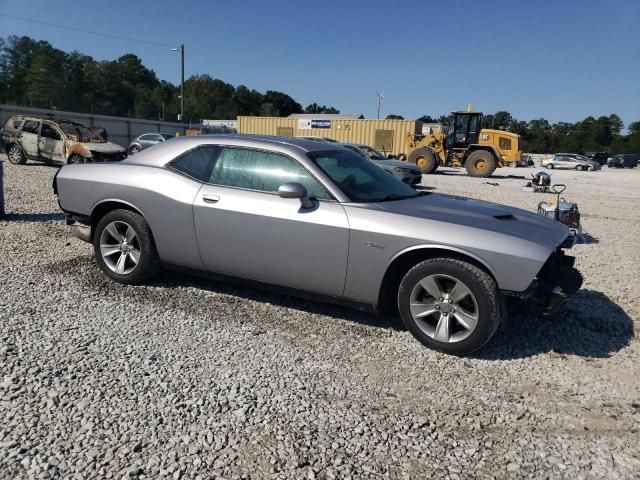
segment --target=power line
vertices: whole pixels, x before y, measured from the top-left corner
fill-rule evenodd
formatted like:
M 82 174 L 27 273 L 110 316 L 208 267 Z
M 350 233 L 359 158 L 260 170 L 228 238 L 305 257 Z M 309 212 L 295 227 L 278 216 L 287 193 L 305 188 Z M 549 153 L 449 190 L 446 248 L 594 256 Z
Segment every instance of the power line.
M 0 13 L 0 17 L 5 17 L 17 20 L 29 22 L 53 27 L 63 29 L 84 33 L 103 37 L 116 39 L 152 45 L 172 48 L 176 46 L 174 45 L 151 41 L 132 38 L 108 34 L 87 30 L 69 26 L 61 25 L 43 21 L 37 20 Z

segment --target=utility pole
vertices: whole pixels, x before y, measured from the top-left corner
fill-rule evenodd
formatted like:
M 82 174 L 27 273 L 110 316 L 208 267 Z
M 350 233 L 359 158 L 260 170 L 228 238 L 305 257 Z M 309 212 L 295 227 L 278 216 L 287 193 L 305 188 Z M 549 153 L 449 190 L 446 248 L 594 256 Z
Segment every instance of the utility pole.
M 182 44 L 180 48 L 181 64 L 181 103 L 180 101 L 181 107 L 181 116 L 180 121 L 184 121 L 184 44 Z
M 180 53 L 181 76 L 180 97 L 180 112 L 179 121 L 184 121 L 184 43 L 178 48 L 171 48 L 171 51 L 175 51 Z
M 377 106 L 377 118 L 380 119 L 380 115 L 381 103 L 383 97 L 384 99 L 384 96 L 382 92 L 377 92 L 377 99 L 378 97 Z

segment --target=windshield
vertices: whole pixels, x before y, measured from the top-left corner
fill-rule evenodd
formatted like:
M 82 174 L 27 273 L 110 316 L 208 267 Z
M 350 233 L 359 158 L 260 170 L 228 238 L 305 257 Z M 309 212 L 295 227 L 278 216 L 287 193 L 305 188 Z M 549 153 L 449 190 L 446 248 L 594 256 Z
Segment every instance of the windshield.
M 79 124 L 72 123 L 68 122 L 59 122 L 59 126 L 68 138 L 74 141 L 87 142 L 104 142 L 104 140 L 92 129 Z
M 321 152 L 311 152 L 307 155 L 353 202 L 364 203 L 404 199 L 419 195 L 414 189 L 398 180 L 362 156 L 348 150 L 336 150 Z
M 386 160 L 385 156 L 380 152 L 374 148 L 367 146 L 362 145 L 364 146 L 360 146 L 360 148 L 370 159 L 375 160 Z

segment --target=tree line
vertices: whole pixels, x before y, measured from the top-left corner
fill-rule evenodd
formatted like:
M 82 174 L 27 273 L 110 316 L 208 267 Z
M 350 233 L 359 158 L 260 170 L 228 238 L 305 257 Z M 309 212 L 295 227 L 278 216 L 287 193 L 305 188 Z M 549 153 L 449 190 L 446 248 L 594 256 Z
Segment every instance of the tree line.
M 4 103 L 88 113 L 177 121 L 180 110 L 180 86 L 158 79 L 154 71 L 145 67 L 135 54 L 127 54 L 111 61 L 97 61 L 92 57 L 76 51 L 68 53 L 54 47 L 48 42 L 35 40 L 27 36 L 0 38 L 0 103 Z M 199 122 L 203 119 L 234 119 L 239 115 L 276 116 L 287 116 L 293 113 L 340 113 L 333 107 L 313 103 L 304 108 L 292 97 L 282 92 L 270 90 L 263 93 L 244 85 L 234 86 L 206 74 L 192 76 L 185 80 L 185 121 Z
M 176 121 L 180 111 L 179 86 L 163 80 L 159 80 L 154 71 L 145 67 L 135 54 L 126 54 L 115 60 L 97 61 L 92 57 L 76 51 L 65 52 L 54 47 L 48 42 L 35 40 L 27 36 L 0 38 L 0 103 L 109 115 Z M 523 151 L 542 153 L 598 151 L 605 150 L 611 153 L 640 153 L 640 122 L 629 123 L 627 134 L 623 133 L 624 124 L 617 115 L 590 117 L 575 123 L 563 122 L 551 123 L 543 118 L 527 121 L 516 120 L 509 112 L 501 111 L 483 116 L 483 128 L 499 128 L 521 134 Z M 235 86 L 206 74 L 192 76 L 185 80 L 185 121 L 199 123 L 201 119 L 233 119 L 240 115 L 271 116 L 287 116 L 294 113 L 341 113 L 335 107 L 313 103 L 304 108 L 295 99 L 283 92 L 270 90 L 263 93 L 243 85 Z M 430 123 L 451 123 L 451 115 L 435 117 L 424 115 L 417 120 Z M 403 119 L 401 115 L 390 115 L 386 118 Z

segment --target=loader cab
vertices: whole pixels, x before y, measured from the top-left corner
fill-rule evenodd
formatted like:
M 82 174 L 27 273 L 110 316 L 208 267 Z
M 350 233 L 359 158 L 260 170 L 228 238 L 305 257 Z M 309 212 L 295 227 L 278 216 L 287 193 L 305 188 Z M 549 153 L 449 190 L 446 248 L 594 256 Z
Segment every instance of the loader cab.
M 482 120 L 482 113 L 478 112 L 452 112 L 453 117 L 453 124 L 447 139 L 447 148 L 467 148 L 470 144 L 474 144 L 478 143 Z

